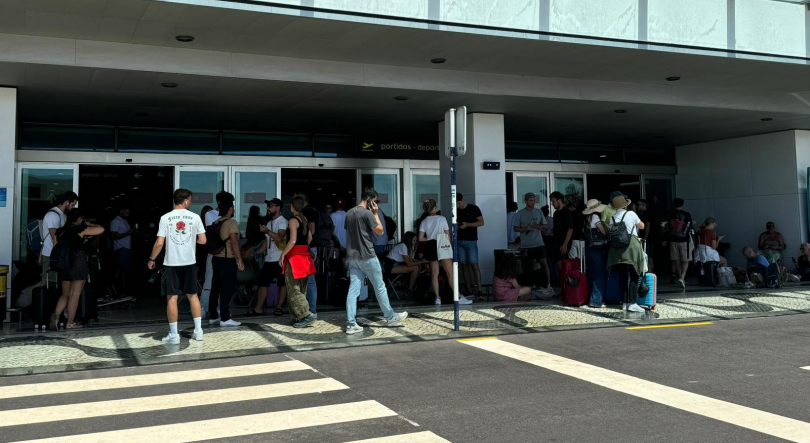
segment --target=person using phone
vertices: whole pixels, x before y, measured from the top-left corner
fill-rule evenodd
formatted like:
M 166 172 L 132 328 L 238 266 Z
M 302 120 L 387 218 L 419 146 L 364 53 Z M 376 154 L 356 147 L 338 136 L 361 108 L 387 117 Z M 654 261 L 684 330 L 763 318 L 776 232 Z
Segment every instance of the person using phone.
M 717 226 L 716 220 L 709 216 L 704 222 L 697 234 L 698 238 L 698 258 L 702 258 L 701 262 L 710 262 L 714 261 L 719 262 L 719 266 L 723 267 L 727 266 L 727 261 L 725 257 L 719 255 L 716 249 L 725 236 L 718 236 L 715 230 Z

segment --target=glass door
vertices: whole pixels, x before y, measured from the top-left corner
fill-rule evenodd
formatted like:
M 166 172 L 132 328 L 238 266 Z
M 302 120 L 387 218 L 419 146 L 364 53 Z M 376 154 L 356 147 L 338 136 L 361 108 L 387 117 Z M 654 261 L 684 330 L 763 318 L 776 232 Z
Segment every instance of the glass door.
M 209 206 L 213 209 L 216 209 L 217 205 L 215 198 L 216 194 L 225 190 L 225 179 L 227 167 L 206 167 L 184 166 L 177 166 L 174 176 L 175 178 L 175 189 L 184 188 L 193 191 L 192 204 L 189 210 L 200 215 L 204 206 Z
M 235 218 L 239 225 L 240 232 L 245 235 L 250 210 L 252 206 L 257 206 L 262 217 L 265 213 L 265 201 L 280 196 L 281 186 L 281 176 L 279 168 L 249 167 L 231 167 L 230 180 L 231 184 L 229 188 L 233 190 L 235 198 Z
M 359 177 L 358 198 L 362 196 L 362 190 L 367 187 L 373 187 L 378 193 L 379 207 L 384 215 L 391 218 L 396 224 L 398 228 L 395 233 L 388 233 L 389 237 L 393 237 L 395 241 L 399 238 L 399 233 L 402 222 L 400 215 L 400 170 L 372 169 L 358 170 Z
M 585 204 L 586 198 L 586 192 L 585 194 L 586 185 L 585 174 L 555 173 L 553 175 L 554 185 L 552 190 L 560 192 L 565 196 L 567 204 L 574 203 L 576 207 L 580 207 Z
M 549 193 L 549 177 L 548 173 L 515 172 L 513 175 L 513 186 L 515 199 L 520 209 L 525 208 L 524 197 L 526 193 L 533 192 L 536 196 L 536 207 L 541 208 L 548 204 Z
M 17 184 L 15 200 L 16 213 L 21 215 L 15 220 L 15 238 L 19 240 L 13 243 L 13 256 L 26 263 L 36 259 L 37 254 L 29 250 L 29 236 L 27 226 L 31 223 L 41 219 L 57 202 L 59 196 L 68 191 L 73 191 L 81 195 L 78 189 L 78 164 L 56 164 L 20 163 L 17 167 Z
M 433 199 L 437 202 L 437 206 L 441 209 L 441 201 L 440 174 L 438 170 L 412 170 L 412 217 L 414 220 L 407 221 L 406 225 L 408 225 L 410 230 L 414 230 L 415 222 L 422 214 L 422 206 L 424 202 L 429 199 Z
M 653 218 L 663 220 L 666 214 L 672 209 L 671 205 L 674 198 L 674 188 L 673 177 L 665 175 L 660 176 L 654 175 L 644 175 L 642 178 L 644 199 L 647 201 L 647 208 Z

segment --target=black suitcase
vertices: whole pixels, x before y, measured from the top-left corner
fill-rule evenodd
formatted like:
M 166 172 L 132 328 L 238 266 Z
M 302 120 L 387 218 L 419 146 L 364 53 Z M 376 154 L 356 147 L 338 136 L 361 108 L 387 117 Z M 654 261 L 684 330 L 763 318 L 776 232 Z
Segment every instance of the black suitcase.
M 34 289 L 32 296 L 31 312 L 31 316 L 34 328 L 41 327 L 47 330 L 51 316 L 54 312 L 59 296 L 59 288 L 55 287 L 41 286 Z
M 81 294 L 75 317 L 75 321 L 79 322 L 86 327 L 89 323 L 98 321 L 98 307 L 97 296 L 92 283 L 88 282 L 87 281 Z
M 718 285 L 717 268 L 719 262 L 711 261 L 713 262 L 698 263 L 698 283 L 703 286 L 711 286 L 713 287 Z

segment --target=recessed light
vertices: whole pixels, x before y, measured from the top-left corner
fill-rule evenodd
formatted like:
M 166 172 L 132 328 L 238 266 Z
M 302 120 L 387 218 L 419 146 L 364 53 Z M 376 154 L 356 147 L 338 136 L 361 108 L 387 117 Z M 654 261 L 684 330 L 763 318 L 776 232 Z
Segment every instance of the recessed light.
M 140 112 L 136 112 L 138 113 L 133 114 L 138 117 L 148 117 L 149 115 L 148 113 Z
M 169 82 L 164 82 L 166 83 L 161 83 L 161 86 L 165 88 L 174 88 L 178 87 L 178 85 L 177 83 Z
M 444 58 L 433 58 L 432 60 L 431 58 L 431 63 L 436 64 L 442 64 L 446 62 L 446 59 Z
M 621 109 L 613 111 L 618 114 L 623 114 L 628 112 L 628 111 L 624 109 Z
M 671 77 L 667 77 L 666 80 L 667 81 L 671 82 L 678 81 L 682 78 L 677 76 L 673 76 Z
M 179 35 L 174 38 L 179 42 L 183 42 L 185 43 L 194 41 L 196 39 L 192 36 L 188 35 Z
M 410 98 L 406 96 L 397 96 L 393 99 L 400 101 L 406 101 Z
M 773 118 L 762 118 L 761 121 L 766 122 L 774 120 Z
M 607 158 L 607 155 L 605 154 L 598 156 L 601 158 Z

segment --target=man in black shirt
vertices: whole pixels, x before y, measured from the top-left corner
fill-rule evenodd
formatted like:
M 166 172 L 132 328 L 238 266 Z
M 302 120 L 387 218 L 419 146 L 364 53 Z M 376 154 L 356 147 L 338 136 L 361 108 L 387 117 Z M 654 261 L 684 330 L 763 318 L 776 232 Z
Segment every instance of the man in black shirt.
M 309 232 L 312 234 L 313 239 L 309 246 L 312 253 L 317 254 L 318 253 L 317 248 L 314 244 L 320 215 L 319 211 L 310 205 L 306 194 L 302 192 L 295 193 L 293 197 L 300 197 L 304 199 L 305 205 L 302 212 L 308 223 Z M 317 286 L 315 276 L 315 274 L 308 276 L 307 291 L 306 299 L 309 305 L 310 312 L 317 318 Z
M 478 227 L 484 226 L 484 219 L 481 211 L 478 206 L 465 202 L 462 194 L 457 192 L 457 200 L 458 242 L 458 259 L 459 263 L 462 267 L 461 275 L 466 286 L 468 295 L 473 295 L 472 287 L 475 286 L 479 300 L 483 300 L 483 296 L 481 292 L 481 274 L 479 265 L 478 248 Z
M 562 193 L 555 191 L 550 196 L 550 201 L 555 210 L 553 217 L 553 244 L 552 253 L 558 263 L 563 259 L 568 258 L 568 255 L 574 231 L 574 219 L 572 213 L 565 204 L 564 197 Z

